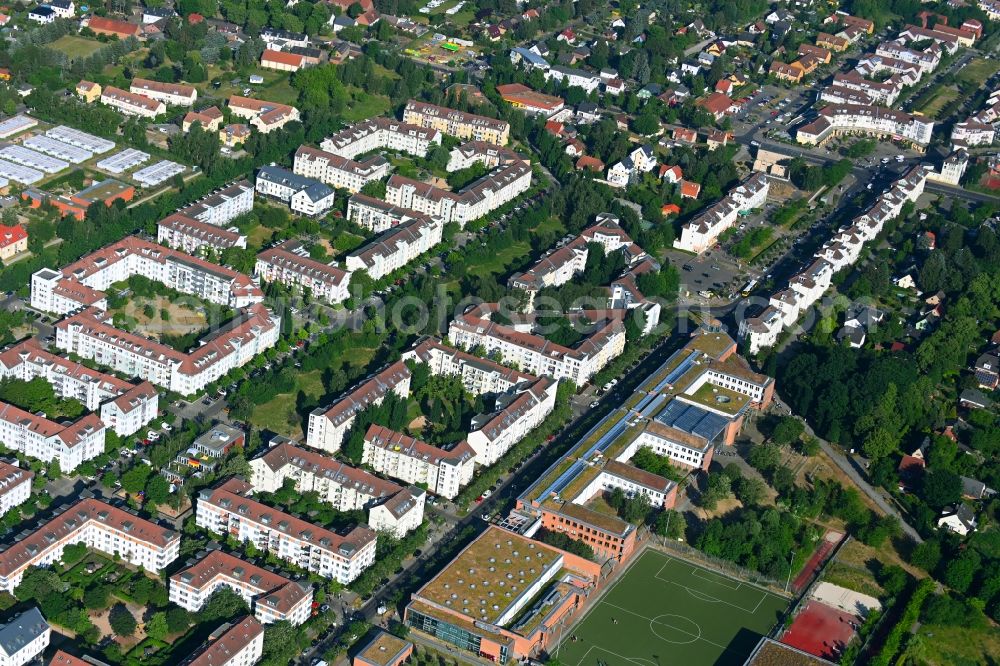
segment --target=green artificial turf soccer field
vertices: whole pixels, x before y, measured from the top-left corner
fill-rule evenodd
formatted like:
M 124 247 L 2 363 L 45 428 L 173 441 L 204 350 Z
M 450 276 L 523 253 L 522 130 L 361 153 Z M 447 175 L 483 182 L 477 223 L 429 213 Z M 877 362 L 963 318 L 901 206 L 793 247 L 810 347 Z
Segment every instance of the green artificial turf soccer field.
M 566 627 L 557 660 L 566 666 L 716 666 L 742 665 L 760 638 L 774 626 L 787 604 L 787 600 L 756 587 L 652 550 L 645 550 L 577 625 Z

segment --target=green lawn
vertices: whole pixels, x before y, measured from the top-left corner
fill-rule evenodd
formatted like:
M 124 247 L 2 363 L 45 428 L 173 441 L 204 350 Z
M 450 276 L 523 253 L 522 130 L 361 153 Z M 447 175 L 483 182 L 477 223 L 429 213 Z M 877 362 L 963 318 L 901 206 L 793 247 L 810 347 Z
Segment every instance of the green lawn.
M 622 576 L 586 614 L 579 623 L 568 629 L 557 654 L 560 662 L 566 666 L 665 666 L 677 664 L 687 666 L 713 665 L 717 666 L 742 665 L 758 642 L 779 621 L 788 601 L 754 586 L 693 565 L 653 550 L 647 550 L 636 559 Z
M 346 86 L 351 95 L 351 99 L 344 111 L 344 117 L 347 122 L 354 122 L 384 115 L 391 108 L 391 102 L 387 96 L 370 94 L 352 86 Z
M 71 59 L 86 58 L 104 46 L 101 42 L 75 35 L 65 35 L 47 45 L 48 47 L 63 53 Z
M 1000 63 L 993 59 L 975 58 L 960 69 L 956 76 L 957 81 L 965 83 L 973 83 L 979 85 L 986 81 L 996 73 L 1000 67 Z
M 529 253 L 531 248 L 530 244 L 526 241 L 522 241 L 514 244 L 500 252 L 496 254 L 487 261 L 469 267 L 469 271 L 478 275 L 485 277 L 491 274 L 498 274 L 504 272 L 509 264 L 516 259 Z
M 919 111 L 930 118 L 935 119 L 943 108 L 959 97 L 959 91 L 951 86 L 941 88 Z

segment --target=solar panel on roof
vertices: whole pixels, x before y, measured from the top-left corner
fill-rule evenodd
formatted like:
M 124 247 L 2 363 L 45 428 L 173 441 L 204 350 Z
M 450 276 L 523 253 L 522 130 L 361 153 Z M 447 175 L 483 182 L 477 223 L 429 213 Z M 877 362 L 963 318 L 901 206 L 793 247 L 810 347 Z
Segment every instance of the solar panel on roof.
M 655 419 L 659 422 L 682 431 L 700 436 L 711 442 L 726 428 L 729 422 L 726 418 L 697 406 L 675 399 L 669 403 L 666 407 Z

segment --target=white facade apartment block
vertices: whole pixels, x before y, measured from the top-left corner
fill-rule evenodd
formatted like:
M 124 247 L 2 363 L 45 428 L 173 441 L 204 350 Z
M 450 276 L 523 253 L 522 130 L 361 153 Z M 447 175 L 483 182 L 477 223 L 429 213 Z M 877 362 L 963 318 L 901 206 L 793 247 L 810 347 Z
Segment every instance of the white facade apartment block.
M 300 255 L 278 246 L 261 252 L 257 257 L 255 273 L 260 279 L 270 282 L 277 282 L 287 285 L 310 290 L 314 296 L 332 303 L 341 303 L 350 296 L 349 291 L 350 274 L 342 269 Z
M 43 653 L 50 643 L 51 628 L 37 607 L 33 606 L 26 611 L 12 618 L 6 624 L 0 625 L 0 665 L 5 666 L 21 666 L 33 662 Z
M 251 616 L 245 616 L 229 624 L 225 624 L 210 636 L 208 644 L 194 655 L 184 660 L 184 666 L 252 666 L 262 659 L 265 633 L 263 625 Z
M 724 231 L 734 226 L 740 214 L 761 207 L 766 200 L 770 185 L 767 175 L 756 173 L 731 191 L 728 195 L 696 218 L 683 226 L 681 237 L 674 242 L 674 247 L 699 254 L 710 248 Z
M 448 451 L 381 426 L 371 425 L 365 436 L 362 462 L 378 472 L 411 484 L 425 484 L 428 490 L 451 500 L 472 480 L 475 463 L 475 452 L 466 441 L 459 442 Z
M 189 107 L 193 105 L 197 98 L 198 92 L 194 86 L 166 83 L 140 78 L 134 78 L 130 85 L 130 92 L 157 100 L 172 106 L 184 106 Z
M 350 221 L 375 233 L 380 233 L 399 225 L 408 220 L 425 214 L 408 209 L 392 205 L 382 200 L 358 193 L 349 198 L 346 218 Z
M 166 112 L 166 105 L 161 101 L 142 95 L 136 94 L 111 86 L 107 86 L 103 89 L 100 99 L 101 103 L 116 109 L 124 114 L 148 118 L 153 118 Z
M 235 478 L 214 489 L 202 491 L 196 505 L 196 524 L 219 535 L 231 536 L 239 541 L 250 542 L 260 549 L 323 577 L 332 579 L 346 585 L 355 579 L 375 561 L 376 533 L 367 527 L 356 527 L 345 537 L 257 502 L 246 496 L 253 487 Z
M 302 624 L 310 618 L 313 590 L 311 584 L 304 582 L 300 583 L 221 551 L 213 550 L 189 567 L 174 574 L 169 580 L 169 600 L 190 612 L 198 612 L 214 593 L 222 588 L 228 588 L 242 598 L 253 610 L 255 616 L 263 625 L 285 620 L 296 626 Z
M 221 251 L 230 248 L 246 248 L 247 238 L 234 228 L 227 230 L 220 227 L 178 214 L 174 214 L 157 222 L 157 242 L 164 244 L 174 249 L 190 254 L 198 254 L 205 248 L 216 251 Z
M 142 567 L 148 571 L 158 573 L 179 556 L 181 538 L 179 533 L 144 519 L 95 499 L 85 499 L 41 525 L 26 537 L 17 541 L 0 554 L 0 590 L 12 592 L 20 582 L 25 571 L 31 566 L 44 567 L 61 560 L 64 547 L 81 542 L 90 548 L 112 556 L 117 555 L 130 564 Z
M 0 461 L 0 515 L 21 504 L 28 500 L 31 494 L 31 483 L 34 473 L 29 470 L 23 469 L 16 464 Z
M 221 226 L 244 214 L 252 211 L 254 202 L 254 187 L 248 180 L 241 180 L 225 187 L 178 211 L 181 214 L 204 223 Z
M 419 215 L 387 231 L 364 246 L 348 254 L 346 258 L 346 266 L 349 271 L 365 270 L 372 279 L 377 280 L 404 267 L 442 242 L 444 226 L 442 222 L 423 215 Z
M 355 159 L 358 155 L 382 149 L 406 153 L 424 158 L 432 146 L 441 144 L 441 135 L 439 131 L 401 122 L 388 118 L 376 118 L 355 124 L 324 140 L 319 146 L 323 151 L 349 159 Z
M 554 410 L 558 382 L 542 376 L 530 385 L 516 387 L 499 399 L 496 413 L 476 417 L 473 423 L 473 428 L 467 438 L 468 444 L 476 452 L 476 463 L 486 466 L 494 464 L 516 444 L 541 423 Z
M 289 205 L 291 210 L 309 217 L 317 217 L 323 215 L 333 207 L 335 200 L 335 191 L 330 187 L 324 186 L 320 188 L 307 188 L 294 193 L 290 198 Z
M 367 183 L 380 180 L 388 176 L 390 163 L 379 155 L 371 156 L 360 162 L 306 146 L 301 146 L 296 152 L 293 165 L 293 173 L 318 180 L 335 188 L 344 189 L 352 193 L 360 191 Z
M 537 377 L 446 345 L 436 338 L 426 338 L 401 355 L 404 361 L 413 360 L 427 365 L 432 375 L 459 376 L 465 389 L 473 395 L 504 393 L 523 382 L 534 382 Z
M 64 425 L 0 401 L 0 443 L 27 456 L 47 462 L 57 460 L 63 472 L 70 472 L 83 462 L 99 455 L 104 452 L 105 426 L 96 414 L 90 414 L 69 425 Z
M 293 479 L 298 493 L 317 492 L 320 499 L 340 511 L 368 510 L 369 526 L 378 531 L 389 531 L 399 537 L 423 523 L 425 493 L 415 488 L 409 489 L 323 455 L 297 447 L 288 440 L 273 445 L 262 455 L 249 461 L 252 472 L 251 483 L 256 491 L 273 492 L 281 488 L 287 479 Z
M 368 406 L 381 404 L 386 394 L 391 391 L 401 398 L 407 398 L 409 394 L 411 374 L 404 362 L 398 361 L 375 374 L 327 407 L 314 409 L 309 418 L 306 443 L 309 447 L 333 453 L 339 450 L 344 439 L 351 427 L 357 414 Z

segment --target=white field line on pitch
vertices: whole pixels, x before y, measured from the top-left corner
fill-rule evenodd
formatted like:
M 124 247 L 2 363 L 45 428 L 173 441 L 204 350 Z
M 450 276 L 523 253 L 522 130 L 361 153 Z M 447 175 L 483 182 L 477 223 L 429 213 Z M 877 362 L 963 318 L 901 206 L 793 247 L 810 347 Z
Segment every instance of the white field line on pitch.
M 636 616 L 649 622 L 651 625 L 655 623 L 669 628 L 696 639 L 704 641 L 724 650 L 730 650 L 727 646 L 722 645 L 704 637 L 701 633 L 700 625 L 689 617 L 682 615 L 678 615 L 678 617 L 684 617 L 694 624 L 695 626 L 699 627 L 699 635 L 693 634 L 685 630 L 657 620 L 649 618 L 626 608 L 602 600 L 602 603 L 613 607 L 622 611 Z M 670 642 L 660 638 L 665 644 Z
M 621 655 L 615 652 L 593 644 L 584 654 L 578 662 L 576 666 L 580 666 L 588 657 L 591 651 L 597 649 L 624 660 L 629 661 L 640 666 L 644 666 L 647 664 L 653 664 L 655 663 L 651 660 L 639 657 L 632 658 Z
M 662 582 L 673 584 L 686 590 L 695 598 L 703 597 L 703 601 L 723 603 L 739 610 L 745 613 L 755 614 L 763 600 L 769 596 L 767 592 L 763 592 L 761 598 L 757 603 L 753 610 L 751 610 L 705 593 L 699 590 L 695 590 L 681 583 L 661 577 L 660 574 L 669 562 L 674 561 L 671 557 L 657 573 L 655 577 Z

